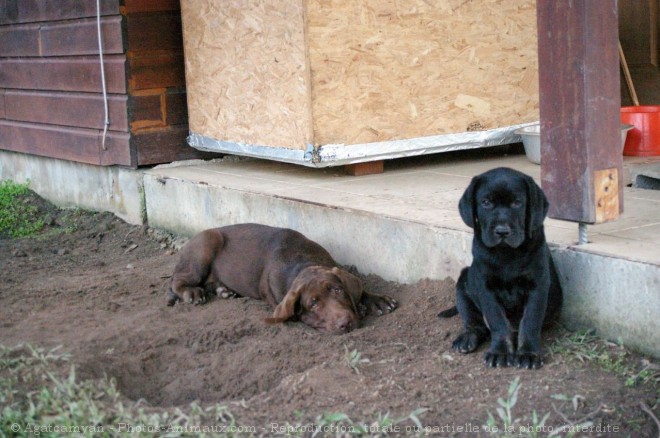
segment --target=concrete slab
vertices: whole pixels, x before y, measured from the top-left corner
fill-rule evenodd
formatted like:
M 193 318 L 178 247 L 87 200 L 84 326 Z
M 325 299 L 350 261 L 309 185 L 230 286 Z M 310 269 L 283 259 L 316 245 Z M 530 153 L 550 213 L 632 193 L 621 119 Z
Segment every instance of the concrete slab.
M 97 211 L 109 211 L 131 224 L 143 224 L 145 220 L 145 211 L 141 172 L 119 167 L 101 167 L 68 161 L 6 151 L 0 151 L 0 180 L 12 180 L 18 183 L 30 182 L 30 188 L 44 198 L 61 207 L 76 207 Z

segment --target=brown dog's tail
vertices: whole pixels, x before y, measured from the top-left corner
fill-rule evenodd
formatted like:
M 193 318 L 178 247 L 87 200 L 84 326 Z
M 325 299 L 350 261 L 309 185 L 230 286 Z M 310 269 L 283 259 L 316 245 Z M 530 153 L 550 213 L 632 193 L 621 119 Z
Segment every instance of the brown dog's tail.
M 458 315 L 458 311 L 456 306 L 452 307 L 440 312 L 437 316 L 440 318 L 450 318 L 455 316 Z

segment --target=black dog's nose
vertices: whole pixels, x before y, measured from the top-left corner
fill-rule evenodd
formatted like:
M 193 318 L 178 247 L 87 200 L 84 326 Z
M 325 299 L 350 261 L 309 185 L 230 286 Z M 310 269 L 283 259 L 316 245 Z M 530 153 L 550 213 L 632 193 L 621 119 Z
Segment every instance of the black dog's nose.
M 509 225 L 497 225 L 494 230 L 495 234 L 501 238 L 504 238 L 508 237 L 511 233 L 511 229 Z

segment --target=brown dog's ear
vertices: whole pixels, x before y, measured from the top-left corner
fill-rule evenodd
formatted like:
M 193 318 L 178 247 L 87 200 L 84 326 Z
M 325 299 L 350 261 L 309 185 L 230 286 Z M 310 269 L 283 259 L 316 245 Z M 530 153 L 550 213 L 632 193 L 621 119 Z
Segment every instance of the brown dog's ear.
M 264 319 L 265 323 L 270 324 L 274 324 L 281 323 L 286 321 L 295 315 L 295 306 L 301 295 L 303 288 L 299 281 L 294 281 L 291 287 L 282 300 L 275 308 L 272 317 Z
M 465 224 L 471 228 L 475 228 L 475 225 L 478 221 L 476 217 L 476 207 L 475 200 L 476 190 L 481 177 L 477 176 L 473 177 L 469 185 L 466 189 L 459 201 L 459 212 L 461 217 Z
M 529 238 L 531 238 L 534 231 L 542 227 L 549 208 L 549 204 L 545 195 L 541 188 L 531 177 L 525 175 L 524 179 L 527 187 L 527 201 L 525 222 L 526 232 Z
M 360 279 L 354 275 L 338 267 L 334 267 L 331 272 L 339 278 L 344 286 L 350 297 L 354 308 L 357 312 L 357 305 L 360 301 L 363 293 L 363 288 L 362 283 Z

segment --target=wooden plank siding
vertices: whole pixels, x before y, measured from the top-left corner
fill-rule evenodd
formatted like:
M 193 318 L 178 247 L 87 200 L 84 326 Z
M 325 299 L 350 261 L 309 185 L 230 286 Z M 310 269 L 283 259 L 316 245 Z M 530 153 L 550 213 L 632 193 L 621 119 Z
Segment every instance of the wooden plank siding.
M 67 160 L 100 165 L 123 164 L 132 162 L 131 153 L 129 146 L 130 137 L 129 133 L 113 132 L 108 132 L 104 150 L 102 146 L 102 132 L 97 130 L 18 122 L 0 120 L 0 143 L 3 149 Z
M 104 148 L 102 142 L 105 115 L 97 39 L 96 0 L 0 0 L 0 148 L 20 152 L 99 165 L 120 165 L 136 167 L 184 159 L 213 156 L 188 147 L 186 140 L 188 131 L 180 9 L 178 0 L 101 0 L 101 21 L 106 87 L 108 95 L 109 125 Z
M 95 19 L 87 19 L 78 21 L 52 25 L 32 24 L 0 28 L 0 56 L 5 57 L 19 56 L 24 57 L 77 55 L 98 54 L 97 24 Z M 122 17 L 106 17 L 102 19 L 102 35 L 104 43 L 104 54 L 122 54 L 124 50 L 122 42 Z
M 102 89 L 100 66 L 98 57 L 89 57 L 28 58 L 10 58 L 0 59 L 0 87 L 8 89 L 74 91 L 100 93 Z M 126 61 L 124 55 L 105 56 L 104 64 L 107 93 L 125 94 L 127 90 L 126 83 Z
M 102 96 L 98 94 L 83 93 L 39 92 L 16 90 L 6 90 L 4 102 L 0 102 L 1 109 L 0 113 L 8 120 L 98 129 L 104 129 L 104 109 Z M 128 132 L 128 95 L 112 95 L 108 97 L 109 109 L 109 130 Z
M 36 22 L 56 21 L 92 17 L 97 17 L 96 0 L 0 0 L 0 25 Z M 101 0 L 101 15 L 118 15 L 120 11 L 120 6 L 118 0 Z

